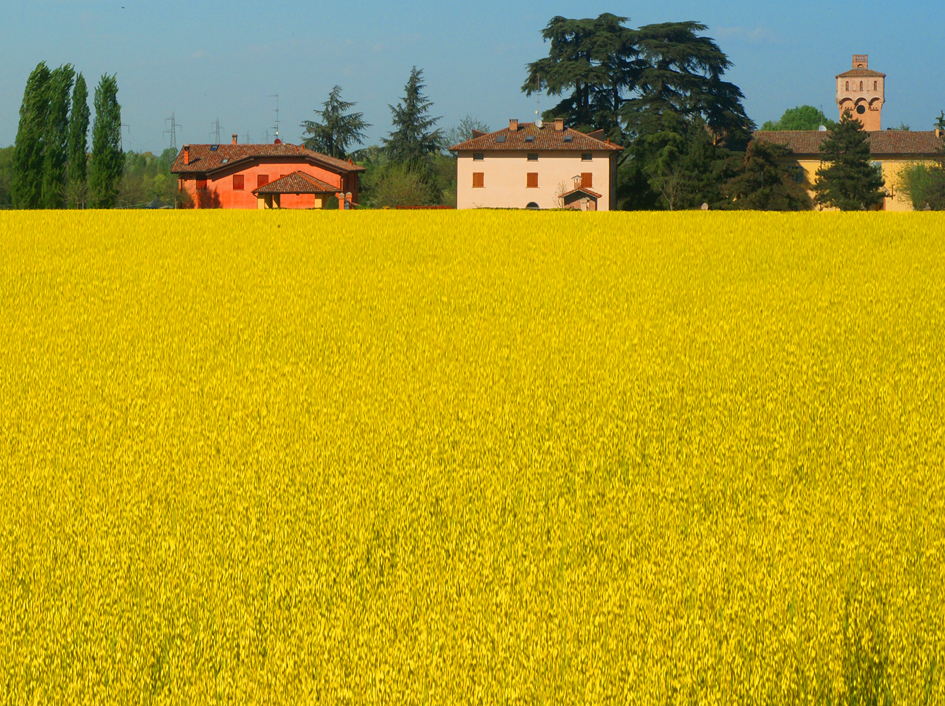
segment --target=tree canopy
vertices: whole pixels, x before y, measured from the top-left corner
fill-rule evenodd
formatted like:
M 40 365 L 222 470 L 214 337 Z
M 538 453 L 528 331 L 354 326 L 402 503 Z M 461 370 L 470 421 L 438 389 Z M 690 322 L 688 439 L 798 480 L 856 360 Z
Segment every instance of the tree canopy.
M 733 201 L 734 208 L 741 209 L 779 211 L 789 211 L 810 210 L 811 200 L 802 182 L 800 167 L 790 167 L 780 161 L 789 155 L 790 151 L 787 147 L 771 144 L 761 140 L 753 140 L 739 160 L 736 175 L 725 184 L 724 191 Z
M 420 168 L 430 156 L 437 154 L 440 150 L 443 139 L 441 130 L 434 127 L 440 118 L 429 116 L 433 101 L 423 95 L 422 70 L 413 66 L 405 90 L 405 94 L 397 106 L 389 106 L 392 113 L 392 130 L 387 138 L 383 138 L 384 147 L 391 162 L 405 165 L 411 168 Z
M 348 112 L 356 103 L 341 100 L 341 87 L 336 84 L 323 105 L 323 110 L 318 113 L 322 121 L 303 121 L 301 125 L 304 129 L 303 137 L 305 147 L 339 159 L 347 159 L 350 146 L 363 144 L 366 129 L 372 126 L 365 122 L 361 112 Z
M 15 142 L 14 163 L 14 180 L 12 186 L 12 198 L 14 206 L 21 209 L 36 209 L 42 207 L 42 194 L 44 155 L 44 147 L 49 109 L 49 89 L 52 73 L 44 62 L 40 62 L 30 75 L 27 81 L 21 106 L 19 124 Z
M 821 109 L 808 105 L 802 105 L 786 110 L 778 121 L 766 121 L 760 129 L 764 131 L 800 131 L 817 130 L 822 126 L 832 129 L 838 124 L 826 117 Z
M 89 178 L 90 205 L 94 208 L 113 208 L 118 198 L 124 163 L 124 154 L 121 148 L 121 119 L 120 106 L 117 99 L 118 88 L 116 76 L 103 75 L 96 89 L 94 98 L 95 116 L 93 127 L 93 139 Z
M 839 123 L 820 146 L 822 166 L 817 173 L 817 179 L 814 185 L 815 203 L 824 206 L 834 207 L 844 211 L 855 210 L 867 210 L 883 203 L 885 196 L 883 175 L 870 162 L 869 136 L 860 122 L 845 112 Z

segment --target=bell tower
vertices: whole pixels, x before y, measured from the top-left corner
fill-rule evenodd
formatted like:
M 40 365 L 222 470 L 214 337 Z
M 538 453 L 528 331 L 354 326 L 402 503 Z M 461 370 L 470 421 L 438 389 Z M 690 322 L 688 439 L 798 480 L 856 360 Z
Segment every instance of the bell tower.
M 868 55 L 853 55 L 852 69 L 836 76 L 837 84 L 836 98 L 840 117 L 847 112 L 860 121 L 866 131 L 881 131 L 881 113 L 885 98 L 885 74 L 871 70 L 868 65 Z

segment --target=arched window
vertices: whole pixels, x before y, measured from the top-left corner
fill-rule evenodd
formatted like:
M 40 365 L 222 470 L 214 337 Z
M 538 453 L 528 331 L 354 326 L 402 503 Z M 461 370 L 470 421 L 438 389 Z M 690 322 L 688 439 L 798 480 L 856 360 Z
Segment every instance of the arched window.
M 540 210 L 539 205 L 535 202 L 531 202 L 527 204 L 526 209 L 531 210 Z
M 849 81 L 846 81 L 845 84 L 845 90 L 848 91 L 850 90 L 850 86 Z
M 874 81 L 873 91 L 878 91 L 878 81 Z
M 860 85 L 859 90 L 862 91 L 864 90 L 864 85 L 862 80 L 860 83 Z

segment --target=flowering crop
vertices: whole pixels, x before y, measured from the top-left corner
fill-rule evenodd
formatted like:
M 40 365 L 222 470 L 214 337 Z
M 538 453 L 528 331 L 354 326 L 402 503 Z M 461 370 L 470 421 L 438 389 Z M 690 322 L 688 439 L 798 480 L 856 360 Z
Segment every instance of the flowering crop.
M 270 212 L 0 213 L 0 703 L 548 703 L 709 704 L 862 703 L 945 704 L 945 222 L 938 214 L 671 214 Z

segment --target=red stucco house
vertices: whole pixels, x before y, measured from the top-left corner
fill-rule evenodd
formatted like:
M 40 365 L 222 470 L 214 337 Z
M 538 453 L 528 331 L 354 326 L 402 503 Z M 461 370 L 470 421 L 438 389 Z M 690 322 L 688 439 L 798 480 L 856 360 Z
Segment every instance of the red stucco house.
M 231 144 L 191 144 L 183 146 L 170 171 L 178 176 L 179 191 L 187 193 L 194 208 L 227 208 L 246 209 L 287 208 L 298 209 L 323 207 L 329 198 L 339 193 L 350 194 L 350 202 L 358 203 L 359 176 L 365 169 L 361 166 L 295 145 L 284 143 L 278 140 L 273 144 L 238 144 L 234 134 Z

